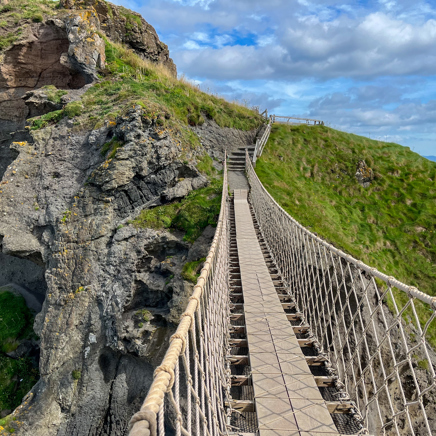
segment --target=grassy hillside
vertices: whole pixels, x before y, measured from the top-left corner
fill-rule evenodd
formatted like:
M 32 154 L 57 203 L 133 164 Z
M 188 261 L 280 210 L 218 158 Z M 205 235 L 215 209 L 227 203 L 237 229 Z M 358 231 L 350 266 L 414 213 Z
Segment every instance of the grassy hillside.
M 264 185 L 280 205 L 302 224 L 328 241 L 359 259 L 387 274 L 432 295 L 436 294 L 436 164 L 397 144 L 381 142 L 320 126 L 312 127 L 275 125 L 263 155 L 258 161 L 256 171 Z M 367 165 L 373 169 L 375 177 L 370 187 L 364 189 L 357 181 L 355 176 L 358 160 L 365 160 Z

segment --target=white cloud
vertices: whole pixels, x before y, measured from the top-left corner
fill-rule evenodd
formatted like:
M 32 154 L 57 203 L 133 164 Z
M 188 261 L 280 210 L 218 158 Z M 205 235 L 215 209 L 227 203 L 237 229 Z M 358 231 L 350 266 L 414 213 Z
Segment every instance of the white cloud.
M 208 34 L 204 32 L 194 32 L 191 36 L 192 39 L 198 41 L 205 43 L 210 42 L 210 38 Z
M 374 1 L 348 0 L 343 3 L 336 0 L 178 0 L 145 0 L 141 10 L 146 20 L 156 27 L 163 41 L 170 43 L 170 50 L 180 72 L 197 79 L 212 88 L 211 82 L 219 83 L 220 92 L 231 98 L 244 98 L 272 106 L 283 114 L 307 115 L 328 120 L 345 129 L 366 134 L 366 130 L 410 141 L 427 141 L 429 147 L 436 143 L 436 50 L 436 12 L 434 0 L 378 0 Z M 248 35 L 254 46 L 238 45 L 238 41 Z M 135 0 L 117 0 L 127 6 Z
M 197 42 L 190 40 L 184 43 L 183 47 L 188 50 L 197 50 L 201 49 L 201 47 Z
M 276 43 L 276 39 L 275 35 L 259 35 L 257 39 L 257 45 L 260 47 L 264 47 Z

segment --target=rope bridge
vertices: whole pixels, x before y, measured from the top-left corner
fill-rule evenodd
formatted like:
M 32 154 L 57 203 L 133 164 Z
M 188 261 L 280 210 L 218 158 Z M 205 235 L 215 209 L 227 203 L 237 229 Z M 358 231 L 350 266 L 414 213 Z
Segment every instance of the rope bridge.
M 283 279 L 303 314 L 305 322 L 310 325 L 319 352 L 329 358 L 332 373 L 336 374 L 346 393 L 355 401 L 367 427 L 373 434 L 432 435 L 436 430 L 436 422 L 427 415 L 426 407 L 436 400 L 436 375 L 432 364 L 435 360 L 435 353 L 428 344 L 429 331 L 436 328 L 436 299 L 383 274 L 330 245 L 301 225 L 279 206 L 266 190 L 258 178 L 249 159 L 246 159 L 246 170 L 251 190 L 250 195 L 254 210 L 267 244 Z M 416 370 L 421 366 L 428 370 L 426 376 Z
M 216 436 L 228 433 L 227 427 L 228 413 L 225 408 L 225 401 L 230 402 L 230 374 L 226 360 L 228 348 L 228 319 L 230 314 L 228 292 L 228 261 L 229 243 L 228 220 L 228 191 L 226 163 L 224 163 L 224 174 L 221 209 L 215 234 L 210 250 L 186 310 L 183 314 L 176 332 L 171 338 L 169 347 L 161 365 L 155 370 L 153 383 L 140 411 L 133 416 L 130 422 L 130 436 L 165 435 L 165 421 L 169 419 L 174 423 L 176 435 L 199 435 Z
M 436 327 L 436 299 L 383 274 L 330 245 L 298 223 L 278 205 L 265 189 L 255 173 L 251 159 L 247 152 L 245 163 L 250 190 L 249 199 L 258 231 L 284 286 L 287 307 L 295 307 L 299 317 L 293 331 L 308 331 L 306 342 L 312 343 L 317 355 L 306 359 L 322 363 L 334 381 L 335 403 L 354 413 L 354 418 L 361 423 L 359 434 L 386 435 L 436 435 L 436 375 L 433 365 L 436 355 L 429 343 L 430 334 Z M 165 434 L 206 436 L 237 435 L 244 431 L 235 427 L 235 401 L 232 397 L 232 387 L 231 360 L 231 320 L 236 318 L 231 311 L 235 306 L 230 300 L 232 270 L 229 266 L 232 248 L 231 242 L 227 170 L 225 161 L 221 210 L 215 235 L 199 279 L 162 363 L 155 371 L 153 382 L 140 411 L 133 416 L 130 423 L 130 436 L 161 436 Z M 272 121 L 271 117 L 252 157 L 259 156 L 268 138 Z M 241 374 L 240 381 L 248 378 Z M 287 319 L 296 319 L 294 314 Z

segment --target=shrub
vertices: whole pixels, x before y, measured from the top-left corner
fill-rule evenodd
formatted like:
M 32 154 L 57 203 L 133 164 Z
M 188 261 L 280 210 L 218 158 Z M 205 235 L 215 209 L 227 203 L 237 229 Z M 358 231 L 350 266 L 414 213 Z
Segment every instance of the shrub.
M 73 370 L 72 373 L 72 378 L 75 380 L 79 380 L 81 377 L 81 371 L 79 370 Z
M 64 110 L 60 110 L 56 111 L 50 112 L 40 117 L 36 118 L 30 119 L 30 129 L 32 130 L 36 130 L 44 128 L 51 124 L 53 124 L 61 120 L 64 116 Z
M 76 101 L 70 103 L 66 105 L 64 110 L 66 115 L 70 118 L 72 118 L 81 114 L 83 110 L 83 106 L 81 102 L 80 101 Z
M 188 124 L 191 126 L 199 126 L 203 125 L 205 120 L 204 119 L 201 115 L 200 113 L 194 113 L 188 115 Z
M 36 23 L 42 22 L 44 18 L 43 17 L 41 14 L 35 14 L 34 16 L 33 14 L 32 21 Z
M 187 262 L 183 267 L 182 273 L 182 277 L 186 280 L 191 282 L 195 284 L 197 282 L 198 278 L 200 275 L 200 271 L 203 264 L 206 259 L 204 258 L 203 258 L 196 261 L 191 262 Z
M 55 103 L 60 104 L 61 102 L 61 97 L 67 94 L 67 91 L 58 89 L 54 86 L 52 85 L 48 85 L 40 89 L 44 90 L 47 95 L 48 100 Z
M 4 36 L 0 36 L 0 51 L 1 51 L 9 47 L 10 46 L 17 40 L 18 36 L 17 36 L 13 33 L 8 33 L 8 34 Z
M 12 11 L 13 9 L 14 8 L 10 5 L 6 5 L 1 8 L 0 9 L 0 14 L 6 13 Z

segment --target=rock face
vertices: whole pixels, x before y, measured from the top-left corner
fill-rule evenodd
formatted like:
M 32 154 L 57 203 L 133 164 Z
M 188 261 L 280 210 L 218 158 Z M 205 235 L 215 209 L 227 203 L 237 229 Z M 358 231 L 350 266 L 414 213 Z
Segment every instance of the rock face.
M 169 339 L 192 291 L 192 284 L 184 280 L 181 273 L 184 263 L 206 257 L 215 229 L 209 226 L 194 244 L 186 243 L 182 233 L 135 228 L 129 223 L 141 210 L 181 199 L 193 190 L 208 185 L 208 179 L 196 169 L 196 162 L 206 152 L 220 159 L 223 155 L 223 144 L 232 144 L 235 148 L 253 143 L 255 133 L 220 128 L 212 122 L 198 132 L 204 146 L 192 149 L 153 119 L 140 106 L 132 107 L 114 122 L 97 121 L 99 128 L 77 126 L 74 119 L 65 118 L 56 124 L 37 130 L 24 129 L 26 119 L 60 109 L 69 102 L 77 100 L 97 79 L 98 70 L 105 65 L 105 48 L 101 32 L 129 46 L 143 57 L 164 64 L 176 75 L 167 47 L 159 41 L 153 28 L 137 15 L 123 8 L 98 1 L 78 2 L 62 1 L 64 8 L 54 11 L 51 18 L 23 26 L 21 35 L 0 54 L 0 286 L 11 285 L 37 312 L 34 328 L 40 339 L 40 379 L 15 413 L 15 419 L 10 424 L 20 436 L 125 435 L 129 419 L 140 407 L 151 381 L 154 367 L 161 361 Z M 121 145 L 110 160 L 102 155 L 102 146 L 115 138 Z M 0 36 L 11 30 L 0 28 Z M 52 90 L 60 91 L 53 99 Z
M 10 259 L 20 258 L 39 264 L 46 274 L 40 288 L 46 295 L 42 308 L 35 321 L 35 331 L 40 338 L 40 379 L 17 413 L 17 430 L 20 435 L 124 435 L 131 415 L 138 409 L 150 384 L 153 370 L 163 356 L 171 333 L 187 303 L 193 286 L 181 276 L 183 263 L 206 256 L 215 228 L 208 227 L 194 245 L 184 242 L 182 234 L 148 229 L 137 229 L 127 223 L 142 209 L 183 197 L 192 190 L 206 185 L 208 181 L 195 167 L 196 158 L 205 152 L 203 148 L 187 151 L 165 130 L 145 115 L 143 109 L 136 107 L 113 123 L 93 131 L 77 132 L 70 120 L 65 119 L 57 125 L 30 132 L 28 140 L 11 144 L 17 157 L 7 168 L 0 186 L 0 237 L 3 255 Z M 104 160 L 100 147 L 116 135 L 123 144 L 112 160 Z M 228 142 L 235 137 L 230 129 L 221 129 L 219 139 Z M 251 142 L 252 132 L 240 136 L 240 141 Z M 40 277 L 29 273 L 28 283 Z
M 174 76 L 177 76 L 176 67 L 170 58 L 167 46 L 159 40 L 155 31 L 140 15 L 126 9 L 99 0 L 76 2 L 69 0 L 62 3 L 66 9 L 60 9 L 56 15 L 42 22 L 27 24 L 20 32 L 18 39 L 0 54 L 0 178 L 8 165 L 16 158 L 16 153 L 9 149 L 12 134 L 23 130 L 26 119 L 34 115 L 31 102 L 27 105 L 24 97 L 27 92 L 49 85 L 66 90 L 78 90 L 95 81 L 97 77 L 97 71 L 105 66 L 105 44 L 98 32 L 103 32 L 115 41 L 121 42 L 129 46 L 145 59 L 164 64 Z M 0 29 L 0 36 L 14 34 L 16 30 L 16 25 Z M 19 141 L 27 137 L 22 133 L 15 136 L 14 140 Z
M 32 116 L 32 112 L 26 104 L 24 97 L 29 90 L 40 88 L 47 85 L 53 85 L 61 89 L 76 89 L 84 87 L 88 83 L 92 83 L 97 76 L 97 69 L 103 67 L 105 62 L 104 47 L 104 42 L 96 32 L 99 28 L 99 22 L 94 12 L 82 12 L 65 16 L 63 20 L 53 19 L 43 23 L 33 24 L 25 27 L 21 36 L 3 55 L 0 70 L 0 177 L 8 165 L 17 155 L 8 149 L 11 142 L 11 133 L 23 130 L 26 118 Z
M 164 65 L 176 78 L 177 74 L 176 67 L 169 55 L 169 51 L 167 45 L 160 41 L 154 28 L 143 19 L 141 15 L 125 8 L 102 0 L 61 0 L 60 6 L 66 9 L 91 9 L 96 12 L 101 26 L 101 30 L 113 41 L 125 44 L 136 52 L 141 57 Z
M 210 156 L 218 160 L 224 159 L 224 153 L 230 154 L 230 152 L 246 145 L 251 145 L 255 143 L 255 139 L 261 132 L 262 127 L 256 131 L 247 132 L 238 130 L 233 128 L 221 128 L 212 120 L 206 118 L 204 124 L 193 127 L 192 130 L 200 137 L 202 146 L 205 148 Z
M 367 166 L 366 161 L 362 160 L 358 162 L 357 169 L 355 176 L 359 184 L 366 188 L 370 186 L 371 183 L 374 178 L 373 170 Z

